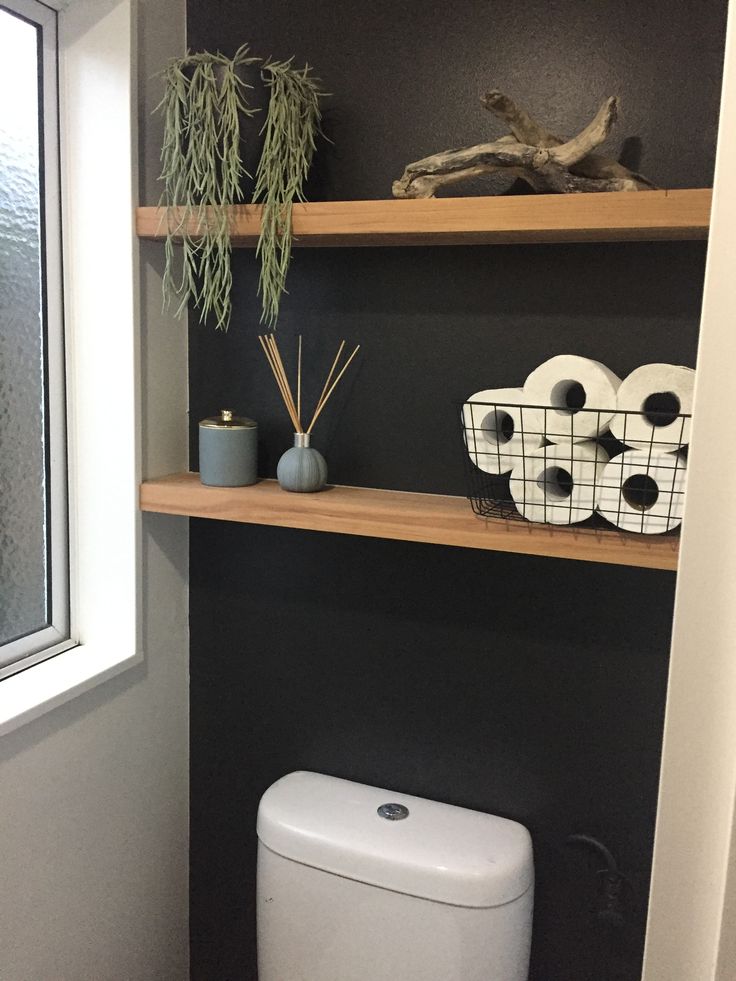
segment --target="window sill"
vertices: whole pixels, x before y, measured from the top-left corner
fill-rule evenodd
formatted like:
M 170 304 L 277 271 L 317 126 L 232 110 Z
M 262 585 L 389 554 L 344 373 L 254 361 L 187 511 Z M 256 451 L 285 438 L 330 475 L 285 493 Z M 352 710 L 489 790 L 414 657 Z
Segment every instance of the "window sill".
M 0 737 L 18 728 L 143 661 L 142 652 L 126 653 L 103 644 L 86 644 L 71 648 L 2 681 L 0 685 Z

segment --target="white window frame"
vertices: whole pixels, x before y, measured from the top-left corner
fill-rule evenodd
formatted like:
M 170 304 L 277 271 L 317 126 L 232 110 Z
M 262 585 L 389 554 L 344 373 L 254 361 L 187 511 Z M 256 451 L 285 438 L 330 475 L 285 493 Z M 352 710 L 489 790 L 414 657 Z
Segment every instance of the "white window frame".
M 42 142 L 43 232 L 40 245 L 44 256 L 45 343 L 46 368 L 44 382 L 48 412 L 44 421 L 44 438 L 48 462 L 46 491 L 50 530 L 47 543 L 51 574 L 50 583 L 49 625 L 13 641 L 0 646 L 0 680 L 73 646 L 76 642 L 70 638 L 69 593 L 69 550 L 67 496 L 67 460 L 65 410 L 65 377 L 60 210 L 57 60 L 57 14 L 38 0 L 0 0 L 0 7 L 38 26 L 42 33 L 41 55 L 42 59 Z
M 79 645 L 0 681 L 0 734 L 10 731 L 143 660 L 140 627 L 140 517 L 138 509 L 140 470 L 139 421 L 138 244 L 134 229 L 134 207 L 137 202 L 136 76 L 134 36 L 135 14 L 132 0 L 75 0 L 70 4 L 49 0 L 45 4 L 58 10 L 61 185 L 68 410 L 70 563 L 71 567 L 71 634 Z

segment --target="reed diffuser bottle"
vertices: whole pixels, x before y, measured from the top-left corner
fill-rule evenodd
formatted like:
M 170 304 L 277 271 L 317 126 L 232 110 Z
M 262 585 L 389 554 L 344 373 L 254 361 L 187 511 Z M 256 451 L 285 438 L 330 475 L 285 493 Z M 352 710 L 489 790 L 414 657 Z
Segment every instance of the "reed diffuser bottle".
M 301 384 L 302 342 L 299 336 L 297 378 L 297 396 L 295 400 L 276 340 L 272 334 L 258 337 L 279 389 L 281 395 L 295 429 L 294 445 L 281 456 L 277 468 L 277 478 L 282 489 L 292 492 L 316 492 L 325 488 L 327 477 L 327 464 L 321 453 L 310 445 L 312 430 L 325 405 L 359 349 L 359 344 L 342 367 L 338 367 L 345 344 L 343 340 L 328 374 L 309 426 L 305 430 L 301 421 Z
M 277 478 L 281 487 L 285 490 L 295 492 L 315 492 L 323 489 L 327 479 L 327 464 L 321 453 L 310 445 L 311 437 L 310 433 L 296 432 L 294 436 L 294 446 L 287 450 L 280 458 L 277 468 Z

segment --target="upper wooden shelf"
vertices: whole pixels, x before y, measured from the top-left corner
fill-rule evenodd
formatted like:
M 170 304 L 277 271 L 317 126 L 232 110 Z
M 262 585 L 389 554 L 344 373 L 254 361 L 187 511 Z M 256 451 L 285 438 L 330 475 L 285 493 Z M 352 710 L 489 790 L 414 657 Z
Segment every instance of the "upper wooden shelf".
M 140 505 L 143 511 L 398 540 L 438 544 L 676 571 L 679 545 L 678 538 L 635 535 L 609 531 L 557 527 L 475 517 L 466 498 L 340 486 L 331 487 L 315 495 L 284 492 L 274 480 L 266 480 L 250 487 L 226 488 L 203 486 L 196 472 L 172 475 L 141 484 Z
M 712 195 L 711 189 L 686 189 L 682 190 L 549 195 L 497 196 L 463 198 L 371 200 L 296 204 L 292 213 L 296 246 L 348 246 L 482 244 L 674 240 L 707 239 Z M 232 244 L 247 247 L 256 245 L 260 228 L 260 205 L 239 205 L 232 208 Z M 163 239 L 166 224 L 158 207 L 137 208 L 137 231 L 140 238 Z

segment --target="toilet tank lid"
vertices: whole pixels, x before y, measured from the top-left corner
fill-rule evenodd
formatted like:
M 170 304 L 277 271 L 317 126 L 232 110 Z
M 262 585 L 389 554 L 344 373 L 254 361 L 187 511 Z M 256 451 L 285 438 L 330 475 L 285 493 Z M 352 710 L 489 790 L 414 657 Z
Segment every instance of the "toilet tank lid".
M 401 893 L 453 905 L 478 908 L 498 907 L 519 898 L 533 883 L 532 847 L 528 831 L 521 825 L 508 819 L 302 770 L 285 776 L 270 787 L 262 797 L 258 813 L 257 831 L 260 841 L 272 851 L 288 859 L 347 878 Z M 380 816 L 379 809 L 386 804 L 399 804 L 408 810 L 408 816 L 397 818 L 389 808 L 389 817 Z

